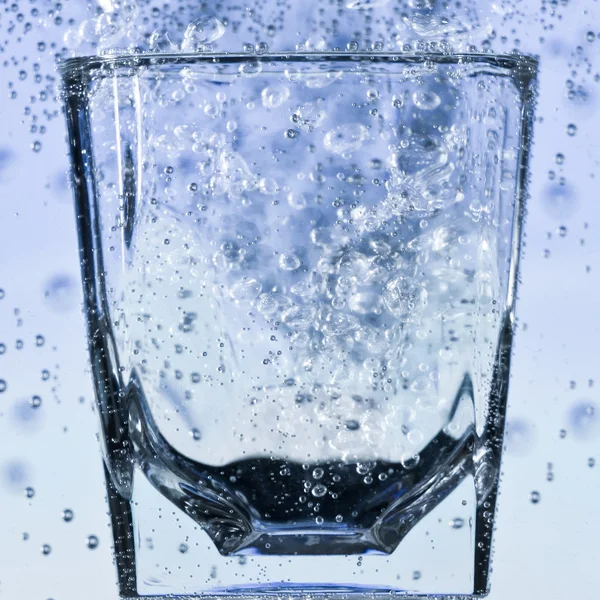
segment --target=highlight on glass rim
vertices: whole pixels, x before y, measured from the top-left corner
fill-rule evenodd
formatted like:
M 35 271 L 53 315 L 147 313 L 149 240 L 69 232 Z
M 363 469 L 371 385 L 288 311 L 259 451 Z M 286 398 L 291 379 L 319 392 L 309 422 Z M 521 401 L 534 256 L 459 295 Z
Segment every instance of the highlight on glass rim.
M 0 48 L 7 91 L 0 142 L 1 227 L 7 250 L 0 261 L 0 431 L 6 441 L 0 457 L 0 502 L 6 502 L 0 582 L 8 598 L 157 600 L 224 599 L 330 600 L 523 598 L 564 598 L 569 590 L 591 600 L 600 583 L 591 564 L 600 521 L 592 508 L 600 434 L 594 374 L 595 225 L 600 216 L 592 194 L 599 160 L 597 140 L 597 8 L 592 0 L 478 2 L 433 0 L 218 0 L 91 0 L 87 3 L 17 0 L 0 6 Z M 550 568 L 558 581 L 544 581 Z

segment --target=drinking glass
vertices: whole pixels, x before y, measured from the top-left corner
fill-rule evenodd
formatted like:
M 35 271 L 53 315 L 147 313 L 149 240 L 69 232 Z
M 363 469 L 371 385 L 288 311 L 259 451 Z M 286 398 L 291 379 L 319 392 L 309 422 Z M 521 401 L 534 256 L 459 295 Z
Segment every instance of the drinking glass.
M 69 59 L 62 67 L 88 332 L 120 589 L 123 598 L 244 597 L 475 596 L 487 593 L 491 543 L 503 438 L 536 62 L 518 55 L 335 53 L 126 55 Z

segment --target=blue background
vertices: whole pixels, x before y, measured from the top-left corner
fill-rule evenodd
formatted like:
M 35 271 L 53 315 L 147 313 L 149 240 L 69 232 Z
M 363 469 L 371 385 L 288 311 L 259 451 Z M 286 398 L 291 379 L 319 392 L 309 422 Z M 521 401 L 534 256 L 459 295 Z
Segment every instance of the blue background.
M 516 340 L 510 390 L 509 422 L 496 533 L 491 600 L 560 599 L 596 600 L 600 595 L 600 514 L 597 507 L 600 494 L 600 386 L 597 307 L 600 288 L 600 203 L 597 189 L 600 161 L 600 39 L 600 10 L 593 0 L 548 1 L 516 0 L 514 14 L 501 27 L 493 48 L 498 51 L 522 50 L 540 55 L 541 68 L 532 174 L 518 304 L 519 329 Z M 109 528 L 82 314 L 75 221 L 66 176 L 67 164 L 64 122 L 51 93 L 40 95 L 53 75 L 53 41 L 59 44 L 65 29 L 57 26 L 53 2 L 35 3 L 45 21 L 24 36 L 24 23 L 16 19 L 20 9 L 28 16 L 34 4 L 21 1 L 21 8 L 13 12 L 10 3 L 0 3 L 0 113 L 0 289 L 0 341 L 7 349 L 0 356 L 0 378 L 6 382 L 6 390 L 0 382 L 0 599 L 5 600 L 111 600 L 117 598 Z M 490 24 L 506 12 L 505 2 L 487 6 Z M 88 535 L 96 535 L 101 543 L 93 551 L 86 546 Z M 68 508 L 74 511 L 74 520 L 65 523 L 60 513 Z M 28 404 L 34 394 L 43 398 L 37 410 Z M 42 81 L 35 82 L 34 61 L 39 61 Z M 539 503 L 531 503 L 531 491 L 540 493 Z M 570 123 L 577 125 L 576 135 L 566 133 Z M 40 549 L 45 543 L 52 549 L 46 556 Z M 31 148 L 36 140 L 42 144 L 39 153 Z M 24 492 L 28 486 L 35 490 L 31 499 Z M 563 164 L 557 164 L 556 153 L 564 154 Z

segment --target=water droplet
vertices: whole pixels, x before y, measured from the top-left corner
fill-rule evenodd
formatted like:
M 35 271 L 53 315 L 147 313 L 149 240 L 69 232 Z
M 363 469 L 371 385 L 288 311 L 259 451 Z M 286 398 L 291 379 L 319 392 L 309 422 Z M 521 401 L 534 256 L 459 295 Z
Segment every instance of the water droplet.
M 594 32 L 592 31 L 588 31 L 586 34 L 586 40 L 590 43 L 594 42 L 594 41 L 596 38 L 596 36 Z
M 37 334 L 35 340 L 37 348 L 38 347 L 40 347 L 44 345 L 45 341 L 45 339 L 43 335 L 41 335 Z
M 560 153 L 557 153 L 555 157 L 555 160 L 556 164 L 560 165 L 564 164 L 565 160 L 565 158 L 564 154 Z
M 201 434 L 200 430 L 196 428 L 192 428 L 189 432 L 194 441 L 199 441 L 201 438 Z
M 577 127 L 576 125 L 571 123 L 572 124 L 568 124 L 567 129 L 567 134 L 572 137 L 576 135 L 577 131 Z
M 42 404 L 42 400 L 40 396 L 36 395 L 35 395 L 31 397 L 29 402 L 31 407 L 35 409 L 39 408 Z
M 41 550 L 42 554 L 47 556 L 48 555 L 51 553 L 51 546 L 48 544 L 43 544 L 41 548 Z
M 459 517 L 455 518 L 450 521 L 450 527 L 454 529 L 461 529 L 464 525 L 464 519 Z
M 420 579 L 422 575 L 420 571 L 416 570 L 412 572 L 412 579 L 414 580 L 418 580 Z
M 99 544 L 99 540 L 97 536 L 93 535 L 89 535 L 87 538 L 86 543 L 88 548 L 92 550 L 97 548 Z
M 596 462 L 595 458 L 591 457 L 589 457 L 587 463 L 590 468 L 592 468 L 595 466 Z
M 62 517 L 63 521 L 67 522 L 71 522 L 74 518 L 74 514 L 72 510 L 70 509 L 64 509 L 62 513 Z
M 7 384 L 5 380 L 4 379 L 0 379 L 0 393 L 4 392 L 7 388 Z
M 189 548 L 188 544 L 184 543 L 181 543 L 178 548 L 179 552 L 183 554 L 187 553 L 189 549 Z
M 41 151 L 42 147 L 42 145 L 40 141 L 36 140 L 31 145 L 32 150 L 37 153 L 38 153 Z
M 532 491 L 530 494 L 530 499 L 531 503 L 535 504 L 539 503 L 541 497 L 539 492 L 537 491 Z
M 30 487 L 26 487 L 25 490 L 25 494 L 27 498 L 32 498 L 35 496 L 35 492 L 34 488 Z

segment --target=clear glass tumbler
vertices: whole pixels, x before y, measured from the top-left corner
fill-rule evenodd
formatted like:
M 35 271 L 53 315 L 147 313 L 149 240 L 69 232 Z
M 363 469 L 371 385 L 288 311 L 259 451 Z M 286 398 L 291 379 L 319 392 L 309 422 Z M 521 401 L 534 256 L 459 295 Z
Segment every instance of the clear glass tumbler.
M 250 597 L 481 595 L 488 590 L 490 550 L 502 447 L 536 62 L 529 57 L 474 54 L 292 53 L 283 55 L 126 55 L 67 60 L 62 64 L 91 361 L 99 413 L 120 588 L 123 598 L 213 596 Z

